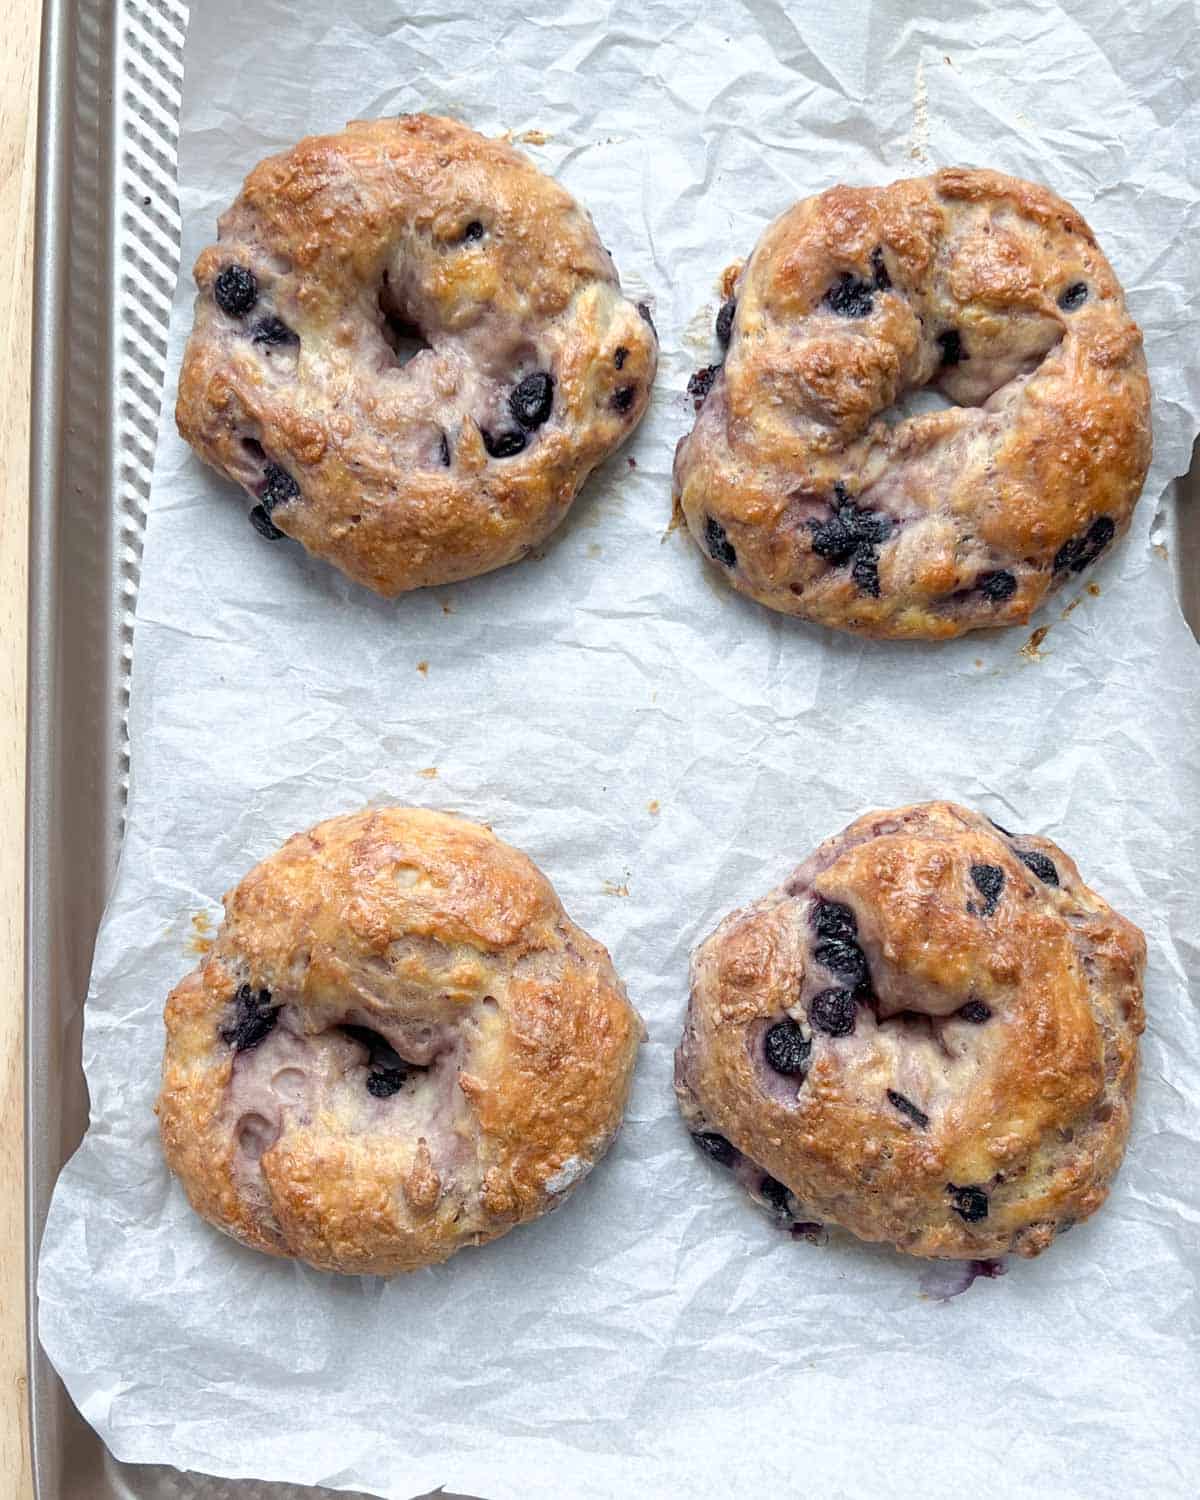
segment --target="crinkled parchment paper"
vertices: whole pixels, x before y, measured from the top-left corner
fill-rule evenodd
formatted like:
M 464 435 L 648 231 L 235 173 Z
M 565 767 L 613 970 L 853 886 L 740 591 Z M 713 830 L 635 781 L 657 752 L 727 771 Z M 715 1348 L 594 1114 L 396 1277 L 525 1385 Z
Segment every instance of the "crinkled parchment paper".
M 172 319 L 169 401 L 190 316 L 192 260 L 257 158 L 348 118 L 422 109 L 454 113 L 486 132 L 534 133 L 530 153 L 588 206 L 630 289 L 651 300 L 664 354 L 649 418 L 595 479 L 541 555 L 491 577 L 382 603 L 288 544 L 266 545 L 247 526 L 244 498 L 210 476 L 163 421 L 138 608 L 132 719 L 135 787 L 120 874 L 98 941 L 84 1045 L 93 1125 L 57 1187 L 40 1264 L 41 1338 L 85 1415 L 120 1458 L 412 1496 L 438 1485 L 482 1497 L 883 1496 L 1195 1494 L 1200 1416 L 1200 1023 L 1185 983 L 1197 964 L 1198 651 L 1177 610 L 1157 513 L 1200 425 L 1196 332 L 1199 162 L 1196 18 L 1187 4 L 926 2 L 920 21 L 905 3 L 620 0 L 599 4 L 206 1 L 193 7 L 179 161 L 186 267 Z M 669 461 L 691 418 L 682 390 L 690 369 L 708 361 L 718 273 L 791 201 L 836 182 L 877 183 L 951 163 L 983 164 L 1048 182 L 1085 212 L 1129 292 L 1155 382 L 1156 462 L 1129 539 L 1033 622 L 1050 629 L 1035 651 L 1024 629 L 934 645 L 867 644 L 775 617 L 724 588 L 670 521 Z M 650 1028 L 627 1124 L 612 1154 L 561 1213 L 439 1268 L 391 1282 L 334 1279 L 244 1251 L 194 1218 L 160 1160 L 153 1116 L 166 992 L 196 960 L 193 919 L 294 829 L 374 799 L 398 799 L 484 818 L 549 872 L 572 915 L 607 944 Z M 942 796 L 973 803 L 1011 827 L 1060 839 L 1093 885 L 1148 932 L 1150 959 L 1141 1092 L 1127 1161 L 1107 1208 L 1037 1260 L 945 1304 L 920 1295 L 921 1264 L 835 1236 L 824 1248 L 789 1242 L 689 1145 L 671 1097 L 671 1056 L 685 1006 L 688 952 L 726 910 L 766 892 L 819 840 L 868 807 Z

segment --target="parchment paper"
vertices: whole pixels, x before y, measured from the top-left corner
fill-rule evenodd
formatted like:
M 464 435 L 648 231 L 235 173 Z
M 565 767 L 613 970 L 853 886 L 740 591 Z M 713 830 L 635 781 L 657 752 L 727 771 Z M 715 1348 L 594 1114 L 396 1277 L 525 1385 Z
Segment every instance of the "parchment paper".
M 961 1496 L 1192 1496 L 1197 1478 L 1200 1173 L 1200 1024 L 1185 983 L 1197 964 L 1198 651 L 1178 613 L 1155 513 L 1200 424 L 1196 339 L 1199 143 L 1195 11 L 1184 4 L 927 2 L 920 20 L 902 3 L 634 0 L 589 4 L 209 1 L 192 9 L 180 151 L 185 267 L 172 322 L 168 408 L 191 310 L 190 264 L 252 163 L 303 134 L 357 117 L 420 109 L 454 113 L 486 132 L 545 132 L 531 154 L 589 207 L 631 290 L 651 299 L 664 350 L 652 410 L 629 448 L 610 460 L 539 557 L 487 578 L 383 604 L 289 544 L 265 545 L 248 528 L 244 499 L 205 471 L 163 421 L 138 608 L 132 719 L 134 782 L 124 859 L 97 947 L 84 1046 L 93 1125 L 57 1188 L 40 1261 L 41 1339 L 83 1412 L 119 1458 L 413 1496 L 437 1485 L 483 1497 Z M 961 161 L 1045 180 L 1079 206 L 1094 226 L 1143 325 L 1155 391 L 1156 461 L 1129 540 L 1033 623 L 1051 628 L 1035 654 L 1023 629 L 938 646 L 865 644 L 773 616 L 718 584 L 682 532 L 667 536 L 671 450 L 692 419 L 682 391 L 690 369 L 708 361 L 718 273 L 791 201 L 840 180 L 865 185 Z M 608 945 L 649 1028 L 626 1128 L 610 1157 L 561 1213 L 437 1269 L 387 1283 L 327 1277 L 242 1250 L 194 1218 L 160 1160 L 153 1117 L 166 991 L 195 962 L 193 918 L 296 828 L 376 798 L 408 801 L 486 819 L 548 871 L 573 916 Z M 824 1248 L 789 1242 L 688 1144 L 669 1087 L 692 947 L 725 911 L 768 890 L 819 840 L 865 809 L 946 795 L 1064 843 L 1093 885 L 1148 932 L 1150 959 L 1141 1091 L 1128 1158 L 1107 1208 L 1044 1256 L 945 1304 L 920 1296 L 920 1263 L 834 1236 Z

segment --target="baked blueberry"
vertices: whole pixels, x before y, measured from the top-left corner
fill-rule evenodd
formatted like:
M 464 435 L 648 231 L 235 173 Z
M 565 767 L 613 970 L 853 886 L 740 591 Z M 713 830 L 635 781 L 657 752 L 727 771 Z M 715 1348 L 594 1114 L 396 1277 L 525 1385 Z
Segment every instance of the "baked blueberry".
M 712 365 L 707 367 L 703 367 L 692 374 L 688 381 L 687 388 L 688 395 L 692 397 L 697 411 L 701 408 L 710 391 L 719 371 L 719 365 Z
M 223 268 L 214 280 L 214 297 L 220 309 L 231 317 L 242 317 L 254 307 L 258 298 L 258 284 L 254 272 L 240 265 L 232 264 Z
M 984 1002 L 977 1000 L 971 1000 L 962 1006 L 956 1013 L 959 1019 L 975 1024 L 982 1024 L 991 1018 L 992 1011 Z
M 1060 548 L 1054 559 L 1053 566 L 1055 572 L 1067 570 L 1080 573 L 1097 558 L 1111 540 L 1115 532 L 1115 524 L 1110 517 L 1102 516 L 1094 521 L 1084 536 L 1071 539 Z
M 248 518 L 251 524 L 258 533 L 267 540 L 278 540 L 284 538 L 285 533 L 273 523 L 264 505 L 257 504 L 248 512 Z
M 764 1052 L 767 1063 L 776 1072 L 785 1076 L 799 1076 L 805 1073 L 811 1051 L 811 1040 L 805 1037 L 799 1025 L 788 1016 L 774 1024 L 766 1031 L 764 1039 Z
M 623 346 L 618 346 L 614 352 L 614 365 L 617 370 L 622 370 L 629 353 L 627 348 Z
M 1044 854 L 1038 851 L 1016 851 L 1019 859 L 1043 882 L 1057 888 L 1060 884 L 1057 869 L 1052 860 Z
M 813 1027 L 831 1036 L 845 1036 L 853 1033 L 856 1016 L 856 1004 L 853 992 L 846 989 L 828 989 L 813 996 L 809 1008 L 809 1019 Z
M 776 1215 L 783 1217 L 789 1216 L 790 1212 L 788 1201 L 789 1191 L 785 1184 L 768 1175 L 764 1175 L 759 1185 L 759 1192 L 763 1198 Z
M 867 985 L 869 978 L 865 957 L 856 943 L 838 939 L 822 941 L 814 949 L 814 957 L 817 962 L 840 976 L 854 988 Z
M 614 393 L 612 400 L 612 407 L 619 413 L 624 414 L 631 408 L 636 394 L 636 386 L 631 385 L 618 388 Z
M 501 459 L 513 456 L 521 452 L 526 446 L 526 436 L 522 430 L 509 430 L 495 434 L 481 429 L 485 449 L 491 457 Z
M 714 517 L 706 517 L 705 532 L 705 546 L 711 558 L 725 566 L 732 568 L 737 562 L 736 550 L 729 541 L 724 527 Z
M 719 1164 L 727 1167 L 733 1164 L 737 1155 L 736 1150 L 724 1136 L 714 1132 L 695 1132 L 692 1137 L 695 1144 L 707 1155 Z
M 465 227 L 462 234 L 463 241 L 468 242 L 477 241 L 483 238 L 484 232 L 484 226 L 479 220 L 472 220 Z
M 940 362 L 943 367 L 953 367 L 969 357 L 963 348 L 961 336 L 958 330 L 946 330 L 939 334 L 936 339 L 940 352 Z
M 722 347 L 727 347 L 730 341 L 732 326 L 736 310 L 736 299 L 731 297 L 722 306 L 716 318 L 716 336 Z
M 874 597 L 880 597 L 880 585 L 878 571 L 878 554 L 873 546 L 861 542 L 855 550 L 851 571 L 852 581 L 859 590 Z
M 841 903 L 819 899 L 812 913 L 813 925 L 818 935 L 824 938 L 844 939 L 853 941 L 857 936 L 857 921 L 852 910 L 847 906 Z
M 265 465 L 265 482 L 260 494 L 261 505 L 269 518 L 278 506 L 292 503 L 300 497 L 300 487 L 293 477 L 277 463 L 270 461 Z
M 443 431 L 440 436 L 439 449 L 439 456 L 441 464 L 446 467 L 451 466 L 451 458 L 449 442 L 447 434 Z
M 870 257 L 874 276 L 874 285 L 877 290 L 889 290 L 892 284 L 885 262 L 882 247 L 876 247 L 872 252 Z
M 282 320 L 276 316 L 272 315 L 261 319 L 253 328 L 252 339 L 253 343 L 268 347 L 278 347 L 299 344 L 299 336 Z
M 1001 867 L 987 864 L 974 864 L 970 870 L 971 880 L 983 899 L 982 907 L 978 909 L 978 914 L 984 917 L 990 917 L 995 911 L 1000 900 L 1004 884 L 1004 873 Z
M 1086 282 L 1077 282 L 1068 286 L 1060 295 L 1058 299 L 1058 305 L 1063 311 L 1072 312 L 1078 309 L 1088 298 L 1088 288 Z
M 824 303 L 836 314 L 843 317 L 856 319 L 868 316 L 873 310 L 873 286 L 869 283 L 858 279 L 849 273 L 842 273 L 839 279 L 825 294 Z
M 987 598 L 1000 602 L 1012 596 L 1017 591 L 1017 581 L 1014 575 L 1006 570 L 998 570 L 981 574 L 977 580 L 977 586 Z
M 407 1069 L 392 1067 L 380 1067 L 369 1072 L 366 1081 L 366 1087 L 369 1094 L 376 1098 L 382 1099 L 390 1097 L 399 1091 L 407 1078 Z
M 894 1108 L 911 1120 L 919 1127 L 923 1129 L 927 1128 L 929 1124 L 929 1116 L 905 1096 L 889 1088 L 887 1092 L 887 1099 Z
M 278 1020 L 278 1010 L 271 1005 L 271 994 L 267 989 L 253 990 L 249 984 L 242 984 L 234 996 L 235 1015 L 231 1025 L 220 1029 L 220 1038 L 237 1053 L 254 1048 L 273 1030 Z
M 953 1199 L 951 1208 L 967 1222 L 977 1222 L 987 1217 L 989 1210 L 989 1203 L 986 1193 L 977 1186 L 958 1187 L 948 1183 L 947 1189 Z
M 508 404 L 514 418 L 526 431 L 536 429 L 547 420 L 552 410 L 554 383 L 553 378 L 548 372 L 538 371 L 523 378 L 510 394 Z

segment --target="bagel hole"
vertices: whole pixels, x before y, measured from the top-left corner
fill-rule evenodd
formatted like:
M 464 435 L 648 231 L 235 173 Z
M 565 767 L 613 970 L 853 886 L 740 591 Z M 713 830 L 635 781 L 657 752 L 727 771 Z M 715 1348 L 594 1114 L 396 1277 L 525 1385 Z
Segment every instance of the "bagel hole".
M 378 296 L 378 305 L 380 316 L 380 332 L 393 358 L 391 362 L 396 367 L 403 367 L 419 353 L 431 347 L 397 295 L 390 281 L 389 273 L 385 268 Z

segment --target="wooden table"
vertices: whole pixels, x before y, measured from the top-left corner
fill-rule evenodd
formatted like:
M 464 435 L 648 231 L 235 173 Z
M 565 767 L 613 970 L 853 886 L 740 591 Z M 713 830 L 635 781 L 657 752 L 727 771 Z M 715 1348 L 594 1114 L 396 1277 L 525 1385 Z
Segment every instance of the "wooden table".
M 0 276 L 0 347 L 7 363 L 0 391 L 0 830 L 0 1118 L 0 1491 L 6 1500 L 28 1500 L 32 1493 L 27 1417 L 23 1171 L 23 913 L 26 638 L 26 581 L 32 270 L 36 135 L 36 82 L 41 0 L 0 0 L 0 239 L 5 249 Z

